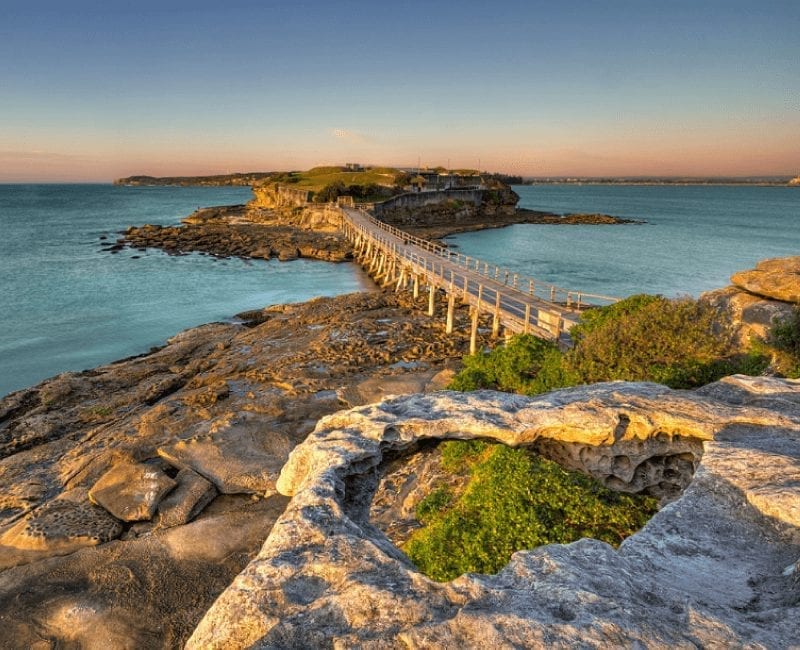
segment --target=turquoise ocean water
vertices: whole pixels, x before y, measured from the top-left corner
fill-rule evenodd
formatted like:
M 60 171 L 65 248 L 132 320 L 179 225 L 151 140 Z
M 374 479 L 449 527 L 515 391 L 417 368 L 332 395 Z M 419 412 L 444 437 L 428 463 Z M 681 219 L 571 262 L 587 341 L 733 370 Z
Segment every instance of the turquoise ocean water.
M 301 260 L 285 263 L 266 261 L 220 260 L 196 254 L 177 257 L 154 251 L 143 252 L 128 250 L 115 254 L 101 251 L 101 234 L 112 243 L 126 226 L 148 223 L 174 224 L 200 206 L 242 203 L 252 197 L 249 188 L 116 187 L 109 185 L 0 185 L 0 380 L 0 396 L 66 370 L 80 370 L 146 351 L 183 329 L 216 320 L 223 320 L 243 310 L 360 290 L 366 279 L 354 265 Z
M 66 370 L 80 370 L 145 351 L 185 328 L 228 317 L 247 309 L 358 290 L 366 286 L 364 276 L 352 265 L 299 260 L 295 262 L 224 260 L 198 255 L 171 257 L 158 251 L 124 251 L 115 255 L 101 251 L 102 235 L 113 241 L 124 227 L 146 223 L 174 224 L 199 206 L 240 203 L 250 199 L 249 188 L 130 188 L 107 185 L 0 185 L 0 291 L 4 300 L 0 316 L 0 396 Z M 459 235 L 451 239 L 463 252 L 571 289 L 620 296 L 641 292 L 694 295 L 727 284 L 729 275 L 766 257 L 800 254 L 800 189 L 774 187 L 545 185 L 517 187 L 522 207 L 558 212 L 601 212 L 649 221 L 642 226 L 518 226 Z
M 753 267 L 759 259 L 800 254 L 800 188 L 752 186 L 655 186 L 569 185 L 514 186 L 521 198 L 520 207 L 549 211 L 561 214 L 572 212 L 598 212 L 647 221 L 646 225 L 581 226 L 517 225 L 501 229 L 462 234 L 448 239 L 467 255 L 479 257 L 565 288 L 622 297 L 642 292 L 673 296 L 684 294 L 696 296 L 705 291 L 726 285 L 732 272 Z

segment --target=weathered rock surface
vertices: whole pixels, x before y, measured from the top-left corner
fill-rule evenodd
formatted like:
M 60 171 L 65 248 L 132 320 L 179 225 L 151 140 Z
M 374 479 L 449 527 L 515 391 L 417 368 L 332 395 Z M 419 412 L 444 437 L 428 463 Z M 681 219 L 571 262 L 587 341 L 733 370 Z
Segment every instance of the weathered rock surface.
M 86 490 L 79 488 L 65 491 L 57 497 L 41 506 L 9 528 L 0 537 L 0 569 L 56 555 L 66 555 L 86 547 L 104 543 L 119 537 L 123 530 L 123 526 L 103 509 L 88 502 Z
M 791 647 L 800 637 L 800 582 L 793 570 L 800 556 L 800 381 L 735 376 L 690 394 L 651 384 L 610 383 L 564 390 L 532 398 L 488 392 L 401 397 L 325 417 L 305 442 L 294 449 L 278 480 L 278 490 L 293 497 L 258 554 L 210 609 L 188 642 L 188 648 L 356 647 L 395 648 L 424 647 Z M 692 441 L 680 451 L 692 460 L 673 469 L 695 476 L 685 491 L 617 549 L 588 538 L 568 545 L 553 545 L 516 553 L 497 576 L 466 575 L 444 585 L 425 578 L 368 518 L 383 457 L 411 449 L 427 439 L 485 438 L 541 450 L 574 448 L 570 461 L 598 478 L 637 488 L 660 489 L 662 477 L 653 476 L 647 466 L 675 448 L 663 442 Z
M 789 317 L 794 307 L 789 303 L 766 299 L 744 291 L 734 285 L 707 293 L 702 297 L 728 312 L 739 329 L 741 341 L 745 344 L 753 337 L 763 339 L 767 338 L 774 322 Z
M 731 277 L 731 282 L 735 285 L 746 291 L 769 299 L 793 303 L 800 303 L 800 256 L 776 258 L 759 261 L 754 269 L 734 273 Z
M 0 648 L 82 648 L 102 650 L 121 648 L 179 648 L 216 597 L 244 567 L 256 551 L 286 503 L 283 497 L 254 501 L 249 497 L 224 497 L 232 500 L 217 507 L 213 503 L 196 521 L 125 541 L 118 540 L 93 548 L 85 548 L 64 557 L 55 557 L 0 571 Z
M 197 516 L 217 495 L 217 491 L 211 483 L 201 476 L 188 468 L 181 469 L 175 478 L 176 486 L 174 490 L 158 504 L 158 527 L 165 528 L 186 524 Z
M 126 522 L 148 520 L 152 518 L 161 499 L 177 485 L 157 467 L 140 463 L 123 462 L 115 465 L 104 474 L 89 490 L 88 495 L 91 502 L 101 506 L 118 519 Z
M 800 257 L 761 260 L 754 269 L 737 273 L 730 277 L 733 285 L 705 293 L 700 297 L 729 314 L 736 328 L 743 347 L 747 348 L 751 339 L 768 340 L 771 329 L 775 322 L 789 318 L 800 299 Z
M 180 647 L 207 608 L 257 551 L 287 500 L 277 495 L 266 499 L 291 448 L 306 437 L 321 417 L 381 394 L 384 380 L 394 393 L 436 386 L 435 375 L 459 360 L 468 347 L 468 310 L 457 309 L 455 336 L 444 335 L 444 304 L 437 304 L 436 318 L 426 317 L 423 297 L 415 310 L 409 296 L 366 293 L 274 307 L 242 314 L 243 323 L 211 324 L 181 333 L 153 352 L 81 373 L 65 373 L 0 400 L 0 568 L 0 647 L 29 647 L 43 638 L 53 647 Z M 87 490 L 122 461 L 145 464 L 171 476 L 178 485 L 158 505 L 158 514 L 150 521 L 123 524 L 88 500 Z M 212 477 L 229 494 L 215 495 Z M 166 462 L 158 450 L 176 452 Z M 34 532 L 46 525 L 44 537 Z M 62 531 L 64 519 L 74 522 Z
M 191 252 L 202 252 L 224 257 L 233 256 L 261 259 L 278 258 L 285 261 L 302 257 L 334 262 L 342 262 L 352 258 L 352 251 L 349 243 L 341 233 L 307 230 L 283 223 L 267 224 L 262 223 L 202 220 L 179 226 L 168 226 L 150 225 L 129 228 L 118 242 L 108 248 L 117 251 L 122 244 L 134 248 L 159 248 L 171 254 L 181 254 Z
M 157 453 L 174 467 L 190 468 L 210 481 L 223 494 L 252 493 L 266 495 L 275 494 L 274 485 L 280 470 L 294 444 L 286 435 L 269 430 L 270 417 L 244 412 L 216 422 L 212 433 L 177 442 L 172 445 L 159 448 Z

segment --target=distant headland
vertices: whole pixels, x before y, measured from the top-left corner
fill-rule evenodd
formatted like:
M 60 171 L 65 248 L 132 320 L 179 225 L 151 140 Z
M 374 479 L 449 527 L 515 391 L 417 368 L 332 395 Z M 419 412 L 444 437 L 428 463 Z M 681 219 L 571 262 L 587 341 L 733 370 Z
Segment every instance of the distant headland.
M 604 185 L 743 185 L 800 187 L 800 175 L 793 178 L 786 176 L 711 177 L 665 176 L 641 176 L 598 177 L 564 176 L 534 177 L 499 173 L 480 172 L 476 170 L 448 170 L 443 167 L 412 169 L 396 169 L 388 167 L 363 167 L 359 165 L 350 165 L 348 171 L 383 170 L 398 174 L 409 174 L 413 177 L 421 174 L 425 177 L 436 175 L 443 177 L 456 177 L 477 176 L 488 177 L 507 185 L 571 184 Z M 134 186 L 251 186 L 267 181 L 284 181 L 295 182 L 302 172 L 261 171 L 257 172 L 239 172 L 215 175 L 158 177 L 147 175 L 134 175 L 113 180 L 115 185 Z

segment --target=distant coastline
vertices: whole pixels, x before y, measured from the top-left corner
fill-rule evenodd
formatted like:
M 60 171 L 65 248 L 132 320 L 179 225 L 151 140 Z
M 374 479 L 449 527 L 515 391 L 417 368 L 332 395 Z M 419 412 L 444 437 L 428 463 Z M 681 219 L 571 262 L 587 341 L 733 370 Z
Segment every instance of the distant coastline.
M 557 177 L 527 178 L 523 181 L 522 185 L 559 184 L 586 185 L 649 185 L 662 186 L 666 185 L 685 186 L 697 185 L 704 186 L 774 186 L 781 187 L 798 185 L 797 179 L 789 176 L 779 177 L 710 177 L 696 178 L 674 177 L 644 177 L 640 178 L 620 177 L 601 178 L 581 177 Z
M 273 172 L 247 172 L 218 175 L 191 176 L 157 177 L 145 175 L 137 175 L 115 179 L 112 184 L 127 186 L 250 186 L 273 175 Z
M 546 177 L 527 177 L 492 174 L 507 184 L 529 185 L 556 184 L 589 185 L 623 185 L 662 186 L 666 185 L 685 186 L 697 185 L 704 186 L 800 186 L 800 177 L 782 176 L 726 177 Z M 239 172 L 229 174 L 196 176 L 180 176 L 158 177 L 146 175 L 134 175 L 113 180 L 115 185 L 134 186 L 249 186 L 274 176 L 276 172 Z

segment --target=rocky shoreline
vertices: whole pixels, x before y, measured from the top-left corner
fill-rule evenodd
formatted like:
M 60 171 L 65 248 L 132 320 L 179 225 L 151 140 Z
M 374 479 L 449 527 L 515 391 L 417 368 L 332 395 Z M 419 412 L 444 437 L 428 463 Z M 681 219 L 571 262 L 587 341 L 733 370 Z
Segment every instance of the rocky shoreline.
M 373 402 L 388 396 L 444 388 L 469 344 L 467 308 L 457 310 L 455 335 L 445 336 L 443 305 L 432 319 L 405 294 L 371 292 L 279 306 L 242 314 L 238 324 L 213 323 L 179 333 L 157 351 L 79 373 L 66 373 L 0 399 L 0 480 L 5 487 L 0 498 L 0 621 L 13 647 L 32 647 L 38 642 L 104 647 L 180 647 L 212 603 L 257 552 L 288 500 L 275 491 L 275 480 L 291 449 L 304 439 L 322 417 L 347 407 Z M 488 343 L 486 326 L 480 336 Z
M 251 206 L 237 205 L 202 208 L 184 219 L 181 226 L 146 225 L 128 228 L 116 242 L 104 244 L 102 250 L 115 254 L 126 247 L 143 251 L 149 248 L 157 248 L 174 255 L 198 252 L 223 257 L 232 256 L 259 259 L 276 258 L 283 261 L 304 258 L 335 262 L 352 260 L 352 248 L 336 227 L 335 218 L 326 214 L 324 206 L 314 209 L 281 210 L 255 209 Z M 387 221 L 415 235 L 436 240 L 455 234 L 522 224 L 561 225 L 611 225 L 642 224 L 646 222 L 598 214 L 571 214 L 563 215 L 524 209 L 507 212 L 459 212 L 448 206 L 432 206 L 428 209 L 415 211 L 413 218 L 394 218 Z
M 184 220 L 181 226 L 146 225 L 128 228 L 116 242 L 107 246 L 105 250 L 114 253 L 126 247 L 142 250 L 156 248 L 175 255 L 197 252 L 223 257 L 233 256 L 257 259 L 275 258 L 284 261 L 300 258 L 316 259 L 331 262 L 342 262 L 352 259 L 352 249 L 345 237 L 334 228 L 312 230 L 300 227 L 291 222 L 275 217 L 269 220 L 260 214 L 255 220 L 244 206 L 221 206 L 198 210 Z

